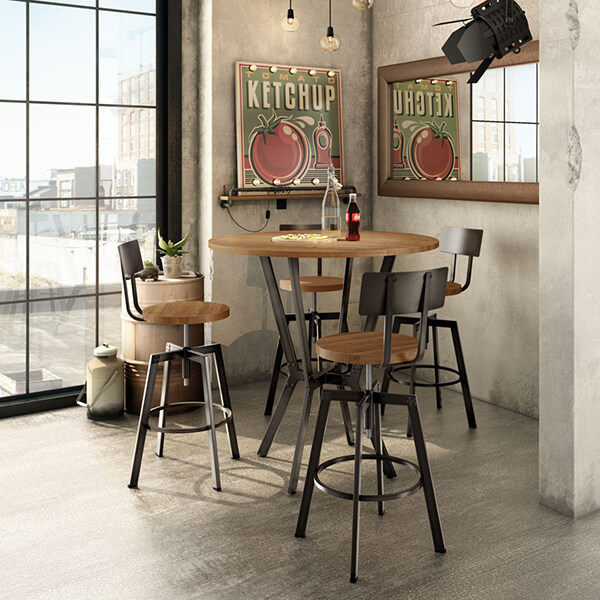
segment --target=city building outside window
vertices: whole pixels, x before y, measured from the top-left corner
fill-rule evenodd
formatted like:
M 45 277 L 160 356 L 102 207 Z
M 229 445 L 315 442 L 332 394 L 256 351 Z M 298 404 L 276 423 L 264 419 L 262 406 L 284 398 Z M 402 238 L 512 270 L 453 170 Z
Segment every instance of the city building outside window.
M 10 67 L 12 76 L 0 79 L 0 181 L 8 181 L 8 192 L 0 191 L 0 346 L 0 408 L 5 400 L 79 389 L 85 379 L 85 366 L 94 348 L 103 341 L 120 347 L 120 271 L 117 246 L 124 241 L 138 238 L 144 258 L 154 259 L 157 211 L 155 152 L 144 158 L 144 170 L 138 169 L 139 157 L 135 155 L 136 141 L 154 145 L 157 107 L 147 98 L 142 109 L 149 118 L 143 129 L 125 126 L 137 121 L 138 99 L 129 90 L 146 89 L 142 81 L 156 81 L 157 53 L 157 14 L 154 0 L 137 0 L 133 11 L 130 0 L 53 2 L 28 0 L 17 2 L 0 1 L 0 18 L 4 41 L 11 48 Z M 144 190 L 144 196 L 135 196 L 137 188 Z
M 539 99 L 538 86 L 539 73 L 538 64 L 526 64 L 517 66 L 489 69 L 477 84 L 471 86 L 471 121 L 472 125 L 471 156 L 471 180 L 482 181 L 538 182 Z M 490 136 L 482 133 L 487 126 Z

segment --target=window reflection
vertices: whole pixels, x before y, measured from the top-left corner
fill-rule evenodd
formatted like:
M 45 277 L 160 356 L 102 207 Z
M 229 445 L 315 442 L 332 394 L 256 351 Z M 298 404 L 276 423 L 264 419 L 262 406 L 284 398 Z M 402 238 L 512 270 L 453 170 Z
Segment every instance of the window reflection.
M 538 64 L 528 64 L 489 70 L 480 81 L 472 87 L 471 119 L 472 123 L 472 180 L 483 181 L 537 182 L 538 177 L 538 156 L 537 141 L 539 124 L 538 119 Z

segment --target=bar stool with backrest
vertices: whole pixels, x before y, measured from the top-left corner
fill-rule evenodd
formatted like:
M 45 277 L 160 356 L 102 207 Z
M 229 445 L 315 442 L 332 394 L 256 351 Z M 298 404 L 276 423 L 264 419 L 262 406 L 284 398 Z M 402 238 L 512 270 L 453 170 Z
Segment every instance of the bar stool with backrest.
M 391 273 L 364 273 L 362 281 L 359 306 L 359 314 L 369 317 L 384 316 L 384 332 L 345 333 L 323 337 L 316 343 L 317 355 L 335 362 L 366 366 L 366 383 L 364 392 L 332 390 L 322 390 L 319 410 L 296 532 L 296 537 L 305 537 L 306 528 L 314 487 L 339 498 L 353 500 L 351 570 L 350 582 L 356 582 L 358 574 L 358 555 L 360 512 L 360 502 L 378 502 L 378 515 L 384 515 L 384 501 L 409 496 L 423 487 L 435 551 L 445 553 L 445 546 L 420 418 L 416 395 L 381 393 L 378 385 L 373 384 L 373 367 L 386 367 L 399 364 L 410 367 L 418 362 L 425 353 L 428 311 L 443 307 L 448 269 L 445 267 L 426 271 Z M 335 401 L 356 403 L 355 454 L 337 457 L 319 464 L 330 404 Z M 406 406 L 412 423 L 418 464 L 384 453 L 381 429 L 381 407 L 389 404 Z M 383 464 L 386 460 L 406 467 L 418 474 L 418 480 L 410 488 L 394 493 L 384 493 Z M 333 488 L 321 480 L 322 471 L 346 461 L 354 461 L 354 484 L 352 493 Z M 416 338 L 392 332 L 393 315 L 419 313 L 422 326 Z M 362 460 L 376 460 L 377 478 L 377 494 L 365 494 L 361 493 Z M 376 454 L 362 454 L 363 428 L 376 447 Z
M 428 326 L 431 330 L 433 356 L 434 364 L 418 364 L 411 371 L 411 377 L 409 382 L 400 381 L 393 374 L 407 368 L 406 366 L 388 368 L 383 379 L 382 390 L 387 391 L 391 380 L 400 383 L 407 383 L 413 387 L 435 387 L 437 408 L 442 409 L 442 388 L 460 383 L 469 427 L 476 428 L 476 422 L 457 321 L 439 318 L 435 315 L 431 315 L 428 320 Z M 443 227 L 439 249 L 443 252 L 452 254 L 452 259 L 449 280 L 446 284 L 446 296 L 455 296 L 465 292 L 470 285 L 472 274 L 473 258 L 479 256 L 482 242 L 483 230 L 457 227 Z M 440 328 L 451 330 L 457 369 L 439 364 L 439 351 L 438 332 Z M 457 256 L 468 256 L 467 269 L 464 285 L 455 281 L 456 277 Z M 418 317 L 400 316 L 395 319 L 393 331 L 399 333 L 402 323 L 419 328 L 419 321 Z M 419 369 L 434 369 L 434 382 L 416 381 L 416 375 Z M 440 381 L 440 370 L 457 375 L 450 381 Z
M 137 488 L 147 430 L 157 432 L 156 456 L 163 456 L 165 434 L 181 434 L 209 431 L 209 449 L 213 489 L 221 490 L 216 434 L 216 428 L 226 426 L 231 455 L 235 459 L 240 458 L 222 352 L 220 344 L 210 344 L 194 347 L 189 346 L 189 326 L 214 322 L 229 317 L 229 306 L 220 303 L 196 301 L 177 301 L 155 304 L 142 309 L 139 304 L 135 282 L 136 274 L 144 268 L 138 241 L 134 240 L 118 246 L 121 265 L 126 311 L 134 320 L 163 325 L 183 325 L 184 331 L 183 346 L 168 343 L 165 352 L 155 353 L 150 356 L 138 427 L 132 466 L 128 487 Z M 168 403 L 168 391 L 171 361 L 182 359 L 182 375 L 185 386 L 189 385 L 190 371 L 190 362 L 198 363 L 201 367 L 204 401 Z M 198 427 L 166 427 L 166 415 L 169 408 L 180 407 L 201 407 L 205 409 L 206 424 Z M 213 404 L 211 387 L 210 368 L 211 357 L 214 357 L 221 402 Z M 151 408 L 158 367 L 163 362 L 163 377 L 160 406 Z M 158 426 L 149 425 L 150 413 L 158 412 Z M 223 418 L 215 423 L 214 409 L 223 413 Z M 128 291 L 128 281 L 131 288 L 131 303 Z

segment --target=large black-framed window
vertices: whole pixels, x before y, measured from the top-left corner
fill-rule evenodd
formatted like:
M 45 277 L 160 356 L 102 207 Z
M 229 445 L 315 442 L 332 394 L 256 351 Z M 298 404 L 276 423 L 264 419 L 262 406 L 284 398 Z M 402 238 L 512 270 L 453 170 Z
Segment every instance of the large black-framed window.
M 538 182 L 539 144 L 539 65 L 534 63 L 490 69 L 477 84 L 471 86 L 471 180 L 478 181 Z
M 85 365 L 96 345 L 106 342 L 120 346 L 120 274 L 116 246 L 124 240 L 139 239 L 145 258 L 153 258 L 157 226 L 172 238 L 180 233 L 180 193 L 181 11 L 180 1 L 156 0 L 0 0 L 0 21 L 9 33 L 0 40 L 0 53 L 12 59 L 0 62 L 0 249 L 0 415 L 69 404 L 85 379 Z

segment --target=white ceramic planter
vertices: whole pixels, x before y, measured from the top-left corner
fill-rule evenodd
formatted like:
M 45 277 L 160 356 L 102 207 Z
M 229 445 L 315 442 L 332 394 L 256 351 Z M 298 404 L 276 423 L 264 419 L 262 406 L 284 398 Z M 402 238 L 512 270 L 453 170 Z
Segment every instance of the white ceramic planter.
M 168 257 L 170 256 L 163 256 L 161 259 L 163 267 L 164 272 L 164 276 L 168 278 L 176 278 L 181 276 L 182 256 Z

